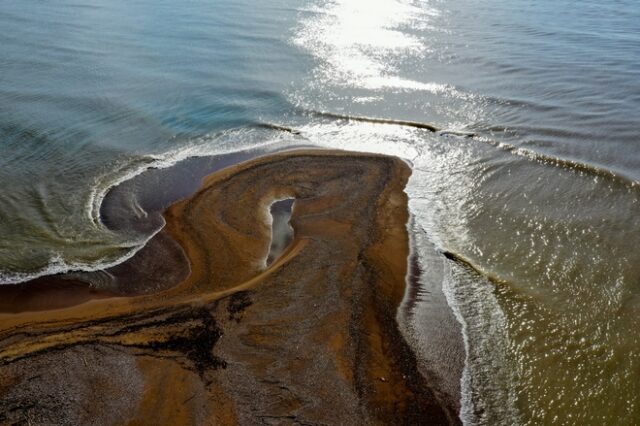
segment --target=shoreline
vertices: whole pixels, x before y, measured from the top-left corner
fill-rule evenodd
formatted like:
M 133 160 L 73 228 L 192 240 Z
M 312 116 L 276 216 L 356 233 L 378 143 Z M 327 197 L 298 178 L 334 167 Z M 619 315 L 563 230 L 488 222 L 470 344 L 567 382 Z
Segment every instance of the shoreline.
M 98 299 L 63 309 L 0 315 L 0 419 L 44 392 L 54 396 L 41 406 L 29 408 L 31 418 L 62 421 L 56 413 L 65 403 L 49 377 L 77 368 L 66 380 L 70 389 L 81 388 L 75 415 L 124 416 L 129 424 L 170 423 L 209 424 L 250 423 L 268 419 L 293 422 L 350 423 L 459 424 L 455 404 L 437 399 L 435 390 L 418 371 L 415 356 L 403 338 L 395 318 L 404 297 L 409 253 L 407 197 L 403 190 L 411 171 L 400 159 L 380 155 L 322 150 L 299 150 L 269 155 L 217 171 L 205 179 L 200 190 L 189 198 L 172 205 L 164 214 L 167 224 L 164 231 L 180 247 L 191 265 L 190 273 L 175 285 L 147 295 Z M 269 251 L 272 230 L 263 217 L 272 201 L 284 198 L 296 199 L 290 220 L 295 234 L 290 246 L 265 269 L 263 260 Z M 109 383 L 119 380 L 132 382 L 125 388 L 109 388 Z M 98 391 L 106 401 L 99 409 L 92 405 Z M 127 365 L 126 378 L 117 366 Z M 99 360 L 95 366 L 86 362 L 87 358 Z M 36 378 L 20 376 L 26 370 Z

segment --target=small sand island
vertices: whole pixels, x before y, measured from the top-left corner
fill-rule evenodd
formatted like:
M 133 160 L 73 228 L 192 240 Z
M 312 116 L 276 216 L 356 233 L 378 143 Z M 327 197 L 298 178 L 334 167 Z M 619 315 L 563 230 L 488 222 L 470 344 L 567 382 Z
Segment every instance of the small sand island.
M 129 290 L 93 291 L 77 276 L 47 278 L 4 290 L 0 330 L 0 424 L 126 425 L 339 424 L 459 424 L 456 409 L 418 372 L 416 358 L 401 333 L 395 317 L 404 295 L 409 251 L 407 197 L 403 190 L 411 171 L 404 162 L 394 157 L 333 151 L 300 150 L 266 156 L 210 174 L 197 194 L 170 207 L 165 213 L 166 227 L 137 255 L 119 267 L 118 273 L 129 278 Z M 281 199 L 295 199 L 291 213 L 292 240 L 278 256 L 267 262 L 272 241 L 270 205 Z M 148 288 L 146 277 L 155 283 L 164 278 L 164 286 Z M 60 303 L 69 294 L 81 295 Z M 52 293 L 41 291 L 49 285 Z

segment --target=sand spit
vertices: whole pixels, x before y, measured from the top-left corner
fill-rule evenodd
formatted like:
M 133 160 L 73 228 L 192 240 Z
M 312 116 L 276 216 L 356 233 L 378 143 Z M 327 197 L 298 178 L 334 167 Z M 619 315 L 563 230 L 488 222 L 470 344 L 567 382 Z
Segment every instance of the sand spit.
M 0 424 L 127 424 L 131 425 L 242 424 L 458 424 L 456 411 L 417 371 L 415 358 L 402 337 L 394 317 L 404 295 L 408 252 L 406 183 L 411 171 L 399 158 L 331 151 L 306 150 L 271 155 L 213 173 L 194 196 L 171 207 L 166 213 L 166 233 L 184 250 L 192 271 L 176 286 L 156 293 L 132 297 L 105 297 L 62 309 L 0 315 Z M 264 259 L 270 249 L 271 229 L 264 213 L 275 199 L 296 198 L 290 222 L 296 235 L 286 251 L 265 269 Z

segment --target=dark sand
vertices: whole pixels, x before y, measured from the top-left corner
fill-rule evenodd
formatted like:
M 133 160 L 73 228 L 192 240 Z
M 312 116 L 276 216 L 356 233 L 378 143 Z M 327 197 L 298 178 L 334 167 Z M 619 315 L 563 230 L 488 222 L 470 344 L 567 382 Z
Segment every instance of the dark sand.
M 9 310 L 20 314 L 0 314 L 0 424 L 167 424 L 459 424 L 455 405 L 418 372 L 416 359 L 397 328 L 396 313 L 404 295 L 409 247 L 407 231 L 407 198 L 403 190 L 410 173 L 409 167 L 397 158 L 330 151 L 297 151 L 265 157 L 213 173 L 194 196 L 170 207 L 165 214 L 168 226 L 148 250 L 120 267 L 124 282 L 110 290 L 120 298 L 86 289 L 70 304 L 59 306 L 71 289 L 87 285 L 70 279 L 51 304 L 30 298 L 30 287 L 24 286 Z M 296 235 L 287 249 L 265 269 L 271 238 L 268 208 L 274 199 L 296 198 L 290 221 Z M 121 295 L 133 287 L 137 296 Z M 41 292 L 45 282 L 31 288 Z

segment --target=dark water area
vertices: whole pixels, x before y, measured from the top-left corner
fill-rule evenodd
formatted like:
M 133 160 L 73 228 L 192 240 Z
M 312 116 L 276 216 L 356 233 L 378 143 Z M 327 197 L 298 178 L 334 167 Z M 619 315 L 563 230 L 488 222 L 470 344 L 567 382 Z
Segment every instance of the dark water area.
M 100 221 L 110 229 L 121 232 L 152 232 L 161 229 L 164 223 L 160 217 L 164 211 L 172 204 L 193 194 L 198 190 L 204 178 L 208 175 L 222 169 L 259 156 L 268 153 L 264 150 L 248 150 L 215 156 L 191 157 L 179 162 L 172 167 L 148 170 L 143 173 L 112 188 L 106 195 L 100 207 Z M 139 214 L 132 215 L 132 211 Z
M 415 245 L 409 303 L 404 305 L 410 341 L 419 348 L 422 365 L 444 365 L 464 349 L 464 366 L 459 386 L 448 379 L 447 386 L 460 394 L 461 417 L 466 424 L 637 424 L 640 417 L 640 131 L 640 5 L 634 0 L 595 2 L 500 0 L 410 1 L 390 0 L 228 1 L 23 1 L 0 2 L 0 213 L 0 282 L 10 284 L 58 272 L 80 274 L 115 267 L 141 250 L 164 225 L 160 213 L 170 203 L 196 190 L 204 174 L 259 154 L 304 145 L 398 155 L 412 164 L 413 173 L 406 190 L 413 219 L 409 227 Z M 463 346 L 434 350 L 433 339 L 446 348 L 446 334 L 428 333 L 442 317 L 453 334 L 461 332 Z M 430 132 L 429 128 L 340 118 L 357 116 L 426 123 L 451 132 Z M 457 136 L 455 132 L 472 132 L 474 137 Z

